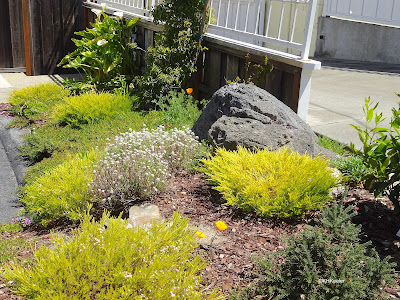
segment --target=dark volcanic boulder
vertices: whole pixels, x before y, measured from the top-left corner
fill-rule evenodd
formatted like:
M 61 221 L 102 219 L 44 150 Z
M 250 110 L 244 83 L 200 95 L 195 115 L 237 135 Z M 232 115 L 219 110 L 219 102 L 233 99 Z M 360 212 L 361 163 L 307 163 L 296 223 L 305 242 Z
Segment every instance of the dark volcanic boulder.
M 321 148 L 317 144 L 317 137 L 310 127 L 293 112 L 290 108 L 266 91 L 253 85 L 241 84 L 234 83 L 225 86 L 216 91 L 191 130 L 201 139 L 208 139 L 214 146 L 223 147 L 233 150 L 239 145 L 248 148 L 268 148 L 275 150 L 284 146 L 292 149 L 300 153 L 307 153 L 313 156 L 321 152 Z

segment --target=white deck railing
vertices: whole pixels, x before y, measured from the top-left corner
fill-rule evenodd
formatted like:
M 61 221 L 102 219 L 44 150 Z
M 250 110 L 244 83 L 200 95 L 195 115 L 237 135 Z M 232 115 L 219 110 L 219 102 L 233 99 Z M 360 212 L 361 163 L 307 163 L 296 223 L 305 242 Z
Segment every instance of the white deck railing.
M 265 43 L 294 49 L 300 51 L 300 59 L 308 59 L 312 33 L 317 4 L 317 0 L 270 0 L 266 2 L 266 0 L 210 0 L 209 5 L 211 9 L 212 13 L 209 20 L 209 28 L 206 35 L 226 37 L 235 40 L 261 46 Z M 151 20 L 151 9 L 157 4 L 159 0 L 88 0 L 84 3 L 101 8 L 103 3 L 111 10 L 121 11 L 125 14 L 139 17 Z M 299 6 L 307 6 L 306 22 L 303 40 L 300 42 L 294 42 L 294 36 L 298 14 Z M 272 33 L 271 27 L 272 11 L 276 12 L 278 8 L 280 14 L 278 31 L 275 37 Z M 291 22 L 292 26 L 289 39 L 282 38 L 282 25 L 287 17 L 292 18 Z M 294 5 L 294 13 L 285 14 L 285 8 L 288 3 Z
M 210 16 L 208 33 L 215 34 L 246 42 L 257 45 L 261 45 L 267 43 L 292 49 L 299 50 L 301 54 L 301 59 L 308 59 L 309 52 L 313 27 L 317 4 L 317 0 L 271 0 L 267 2 L 264 0 L 211 0 L 210 5 L 215 21 Z M 294 42 L 294 36 L 298 14 L 299 6 L 308 6 L 307 16 L 303 39 L 301 42 Z M 282 25 L 287 17 L 292 18 L 291 22 L 292 26 L 289 38 L 285 40 L 282 36 Z M 270 30 L 272 11 L 280 13 L 278 28 L 276 35 Z M 294 11 L 285 15 L 285 8 L 288 3 L 294 5 Z
M 324 0 L 324 9 L 323 16 L 331 16 L 364 22 L 400 27 L 400 0 Z

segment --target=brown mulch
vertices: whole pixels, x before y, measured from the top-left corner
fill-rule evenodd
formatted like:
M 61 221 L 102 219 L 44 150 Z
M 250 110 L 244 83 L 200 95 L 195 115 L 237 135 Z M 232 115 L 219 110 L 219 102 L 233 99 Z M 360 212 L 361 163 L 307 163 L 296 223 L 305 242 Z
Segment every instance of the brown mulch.
M 211 248 L 206 242 L 200 245 L 200 252 L 209 260 L 209 264 L 203 272 L 203 284 L 208 290 L 218 286 L 227 294 L 230 289 L 244 287 L 252 281 L 251 271 L 254 270 L 254 264 L 250 257 L 272 251 L 278 251 L 283 249 L 283 237 L 300 231 L 308 223 L 312 224 L 314 215 L 308 215 L 302 220 L 290 223 L 276 220 L 264 220 L 252 214 L 245 214 L 231 207 L 223 205 L 223 201 L 220 197 L 203 178 L 201 174 L 186 174 L 178 174 L 172 178 L 166 191 L 152 198 L 149 202 L 158 205 L 163 216 L 169 219 L 177 209 L 184 216 L 190 218 L 192 224 L 200 227 L 203 225 L 213 227 L 217 220 L 222 220 L 228 225 L 228 229 L 217 233 L 220 238 L 215 240 Z M 400 218 L 392 213 L 393 208 L 391 203 L 386 197 L 376 198 L 362 187 L 351 188 L 345 200 L 345 205 L 352 205 L 358 207 L 358 215 L 353 218 L 353 222 L 362 226 L 362 241 L 371 241 L 382 258 L 388 255 L 393 256 L 393 261 L 397 263 L 397 271 L 399 271 L 400 253 L 399 254 L 400 239 L 395 235 L 400 228 Z M 49 234 L 51 228 L 66 234 L 74 226 L 63 221 L 59 221 L 46 228 L 38 225 L 28 227 L 24 232 L 6 235 L 2 237 L 16 236 L 28 240 L 37 240 L 38 244 L 50 245 Z M 12 294 L 9 289 L 0 283 L 0 299 L 23 299 Z M 398 298 L 399 289 L 397 287 L 392 289 L 385 289 L 394 298 Z M 32 257 L 32 251 L 26 251 L 19 254 L 19 259 Z
M 12 112 L 11 111 L 11 105 L 8 103 L 0 103 L 0 116 L 4 116 L 8 117 L 13 116 Z

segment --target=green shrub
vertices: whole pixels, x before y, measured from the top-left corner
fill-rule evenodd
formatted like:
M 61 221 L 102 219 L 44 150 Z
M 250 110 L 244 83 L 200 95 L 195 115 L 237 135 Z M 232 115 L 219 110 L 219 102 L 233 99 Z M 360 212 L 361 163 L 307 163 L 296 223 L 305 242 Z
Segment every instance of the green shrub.
M 267 217 L 275 216 L 282 218 L 302 216 L 306 210 L 314 210 L 319 208 L 321 204 L 330 200 L 328 193 L 330 188 L 336 185 L 338 180 L 333 174 L 328 161 L 321 157 L 312 158 L 305 154 L 303 155 L 284 149 L 274 152 L 266 150 L 254 151 L 239 147 L 237 151 L 232 152 L 221 148 L 216 150 L 216 155 L 207 160 L 202 160 L 204 165 L 201 169 L 208 177 L 210 182 L 214 184 L 214 188 L 222 194 L 228 205 L 233 205 L 246 211 L 256 211 L 259 215 Z
M 349 221 L 357 213 L 350 213 L 352 207 L 344 208 L 336 203 L 331 207 L 322 209 L 322 218 L 318 223 L 318 227 L 307 226 L 304 231 L 290 238 L 284 251 L 275 252 L 265 257 L 260 257 L 256 260 L 258 268 L 258 278 L 254 283 L 239 293 L 232 295 L 232 299 L 305 299 L 309 300 L 330 299 L 344 300 L 361 299 L 377 299 L 377 295 L 381 293 L 381 288 L 387 284 L 394 284 L 393 271 L 395 264 L 389 262 L 389 256 L 381 261 L 375 249 L 368 248 L 372 243 L 360 244 L 359 239 L 360 229 Z
M 399 201 L 400 195 L 400 135 L 399 131 L 400 123 L 400 100 L 397 107 L 392 108 L 392 116 L 389 129 L 380 126 L 385 119 L 381 113 L 375 113 L 378 104 L 370 103 L 370 97 L 365 102 L 363 109 L 366 119 L 366 124 L 365 128 L 356 125 L 352 125 L 358 132 L 360 139 L 363 144 L 363 150 L 361 151 L 356 149 L 353 143 L 350 145 L 353 150 L 357 154 L 363 159 L 365 165 L 372 170 L 367 176 L 365 185 L 377 196 L 383 193 L 387 195 L 394 205 L 396 214 L 400 213 L 400 205 Z
M 221 299 L 214 289 L 208 297 L 202 293 L 200 285 L 200 271 L 206 266 L 200 256 L 193 253 L 198 244 L 194 237 L 194 232 L 188 228 L 188 219 L 183 219 L 176 212 L 170 221 L 163 223 L 153 223 L 151 229 L 140 228 L 136 229 L 127 228 L 128 222 L 120 219 L 113 219 L 104 214 L 100 222 L 93 222 L 88 215 L 84 218 L 81 229 L 74 229 L 72 237 L 67 243 L 63 237 L 51 236 L 55 246 L 51 248 L 41 247 L 35 253 L 35 265 L 29 269 L 17 264 L 5 267 L 4 278 L 15 283 L 14 289 L 19 295 L 32 299 L 166 299 Z
M 89 152 L 72 157 L 63 163 L 57 166 L 24 187 L 21 200 L 25 205 L 25 209 L 28 214 L 32 216 L 35 221 L 42 220 L 46 221 L 47 219 L 60 217 L 64 216 L 72 220 L 79 220 L 83 215 L 90 200 L 90 183 L 93 177 L 93 165 L 96 161 L 98 156 L 93 150 Z
M 102 205 L 109 209 L 114 209 L 119 206 L 126 206 L 139 199 L 145 199 L 161 190 L 165 188 L 168 179 L 172 173 L 180 169 L 185 169 L 189 168 L 195 155 L 199 148 L 200 144 L 195 138 L 192 132 L 189 129 L 181 130 L 174 129 L 166 132 L 162 126 L 154 130 L 149 130 L 146 128 L 139 132 L 131 130 L 116 137 L 113 142 L 107 146 L 106 151 L 105 158 L 99 161 L 95 169 L 95 176 L 92 183 L 92 191 L 95 197 L 102 201 Z
M 362 159 L 358 156 L 348 156 L 344 157 L 340 156 L 332 160 L 333 165 L 340 171 L 345 175 L 346 180 L 351 182 L 358 183 L 362 182 L 371 171 L 370 169 L 365 166 Z
M 325 136 L 321 135 L 319 135 L 318 138 L 318 142 L 320 146 L 326 149 L 328 149 L 340 155 L 344 155 L 349 154 L 349 150 L 348 152 L 345 148 L 347 147 L 345 145 L 335 140 L 333 140 Z
M 175 91 L 170 91 L 168 95 L 160 97 L 160 100 L 155 103 L 160 108 L 162 112 L 161 116 L 161 125 L 172 126 L 179 128 L 186 127 L 192 127 L 195 121 L 197 120 L 201 113 L 197 105 L 197 101 L 191 96 L 182 91 L 183 92 L 178 93 Z
M 37 120 L 44 120 L 49 118 L 53 107 L 59 103 L 63 98 L 69 96 L 69 90 L 63 88 L 53 83 L 45 83 L 16 90 L 12 92 L 9 101 L 12 107 L 12 111 L 19 117 L 16 121 L 17 124 L 30 124 Z
M 106 93 L 97 94 L 93 93 L 91 94 L 83 94 L 79 96 L 68 97 L 64 99 L 64 103 L 58 105 L 55 109 L 53 117 L 55 121 L 61 124 L 67 124 L 76 127 L 86 124 L 96 123 L 100 121 L 100 120 L 112 118 L 120 113 L 129 111 L 132 107 L 132 102 L 129 97 L 122 95 L 115 95 Z

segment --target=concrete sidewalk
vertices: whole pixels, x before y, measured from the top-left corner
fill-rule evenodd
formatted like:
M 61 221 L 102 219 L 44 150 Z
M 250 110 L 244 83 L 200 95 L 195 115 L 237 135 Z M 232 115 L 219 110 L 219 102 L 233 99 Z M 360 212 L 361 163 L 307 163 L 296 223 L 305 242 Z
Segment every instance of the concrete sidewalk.
M 371 64 L 369 69 L 367 64 L 359 64 L 357 69 L 357 63 L 351 64 L 349 69 L 345 61 L 341 64 L 337 63 L 332 66 L 323 66 L 322 69 L 313 73 L 309 108 L 307 122 L 314 131 L 339 141 L 348 144 L 353 141 L 357 148 L 361 148 L 362 144 L 359 140 L 358 133 L 348 124 L 365 125 L 365 120 L 362 108 L 366 97 L 371 97 L 372 102 L 379 102 L 377 112 L 381 112 L 388 118 L 383 124 L 387 126 L 392 115 L 391 109 L 398 106 L 400 99 L 395 93 L 400 93 L 400 66 L 387 66 L 380 64 Z

